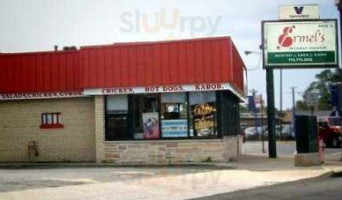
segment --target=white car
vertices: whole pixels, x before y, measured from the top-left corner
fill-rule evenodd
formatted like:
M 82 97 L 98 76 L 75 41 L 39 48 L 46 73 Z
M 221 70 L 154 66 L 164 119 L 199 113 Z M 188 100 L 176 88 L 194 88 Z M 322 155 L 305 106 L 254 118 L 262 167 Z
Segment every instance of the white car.
M 263 131 L 265 133 L 267 129 L 268 128 L 264 126 L 264 127 L 259 126 L 257 127 L 249 127 L 244 130 L 246 139 L 259 139 L 261 134 L 262 134 Z

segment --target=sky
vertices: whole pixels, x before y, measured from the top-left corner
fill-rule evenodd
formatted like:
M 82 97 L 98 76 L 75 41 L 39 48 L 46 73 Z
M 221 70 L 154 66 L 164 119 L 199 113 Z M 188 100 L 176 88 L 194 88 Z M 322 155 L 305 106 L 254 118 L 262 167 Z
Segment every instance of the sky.
M 71 0 L 0 0 L 0 52 L 25 52 L 53 50 L 54 45 L 62 46 L 82 46 L 104 44 L 110 44 L 118 42 L 151 41 L 222 36 L 231 36 L 248 69 L 248 90 L 250 91 L 254 89 L 266 99 L 266 76 L 260 61 L 261 53 L 259 46 L 261 42 L 261 20 L 278 20 L 278 5 L 315 4 L 319 5 L 321 19 L 328 18 L 338 18 L 338 12 L 333 0 L 209 0 L 171 0 L 167 1 L 153 0 Z M 315 75 L 323 69 L 283 69 L 283 109 L 292 108 L 292 96 L 290 87 L 296 87 L 296 100 L 301 100 L 303 93 L 310 83 L 315 80 Z M 279 70 L 274 70 L 275 98 L 276 107 L 280 108 Z M 243 51 L 255 51 L 256 53 L 246 56 Z

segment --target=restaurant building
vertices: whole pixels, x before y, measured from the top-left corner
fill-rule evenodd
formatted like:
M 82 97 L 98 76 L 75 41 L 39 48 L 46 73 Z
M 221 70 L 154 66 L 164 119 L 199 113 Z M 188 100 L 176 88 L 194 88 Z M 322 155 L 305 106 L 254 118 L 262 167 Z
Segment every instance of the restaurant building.
M 241 144 L 239 137 L 239 102 L 244 99 L 244 64 L 230 37 L 209 38 L 153 42 L 125 43 L 116 43 L 111 45 L 91 46 L 82 47 L 78 50 L 73 50 L 27 53 L 0 53 L 0 162 L 111 162 L 120 164 L 135 163 L 170 163 L 211 161 L 216 162 L 226 162 L 236 158 L 240 152 Z

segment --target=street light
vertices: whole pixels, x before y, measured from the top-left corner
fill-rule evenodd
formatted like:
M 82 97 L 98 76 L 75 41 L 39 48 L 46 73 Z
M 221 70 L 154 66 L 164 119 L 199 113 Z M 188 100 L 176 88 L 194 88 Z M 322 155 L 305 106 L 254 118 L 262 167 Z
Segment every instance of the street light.
M 261 55 L 261 53 L 260 52 L 252 51 L 246 51 L 244 52 L 246 56 L 250 55 L 251 54 L 257 54 Z

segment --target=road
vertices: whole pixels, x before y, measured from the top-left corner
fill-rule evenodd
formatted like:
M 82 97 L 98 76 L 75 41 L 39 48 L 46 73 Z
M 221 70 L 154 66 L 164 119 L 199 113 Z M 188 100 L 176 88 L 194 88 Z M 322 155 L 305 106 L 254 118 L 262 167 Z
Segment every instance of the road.
M 278 141 L 277 144 L 277 154 L 280 156 L 293 156 L 296 150 L 296 143 L 293 141 Z M 245 144 L 244 142 L 242 148 L 243 154 L 253 155 L 262 154 L 262 142 L 260 141 L 247 141 Z M 339 159 L 342 157 L 342 148 L 325 148 L 325 158 L 327 161 Z M 268 143 L 266 140 L 264 144 L 266 152 L 267 153 L 268 151 Z
M 248 190 L 242 190 L 230 193 L 220 194 L 196 199 L 200 200 L 237 200 L 235 199 L 244 200 L 304 200 L 342 200 L 342 177 L 320 177 L 307 180 L 303 180 L 299 181 L 273 185 L 272 186 L 260 187 Z

